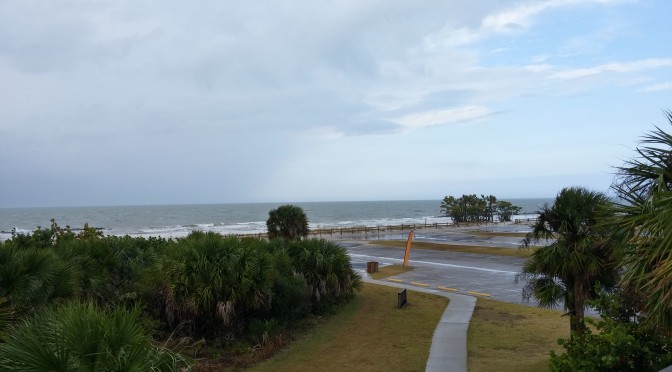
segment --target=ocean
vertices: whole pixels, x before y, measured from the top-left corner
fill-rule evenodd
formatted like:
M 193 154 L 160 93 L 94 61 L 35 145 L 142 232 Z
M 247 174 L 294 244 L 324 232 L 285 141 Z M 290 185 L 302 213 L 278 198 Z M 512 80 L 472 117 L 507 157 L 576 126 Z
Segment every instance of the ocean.
M 0 208 L 0 241 L 10 239 L 12 229 L 24 233 L 30 232 L 39 226 L 48 227 L 52 218 L 62 227 L 69 226 L 74 229 L 82 228 L 86 222 L 90 226 L 102 229 L 105 235 L 116 235 L 178 237 L 185 236 L 195 230 L 212 231 L 224 234 L 249 234 L 265 232 L 268 212 L 285 203 L 246 203 L 239 204 L 177 205 L 77 207 L 30 208 Z M 303 208 L 309 220 L 309 228 L 333 228 L 363 226 L 376 226 L 450 222 L 449 218 L 441 216 L 440 200 L 416 200 L 410 201 L 309 202 L 301 203 L 291 203 Z M 545 203 L 552 203 L 552 198 L 540 199 L 505 199 L 522 208 L 521 213 L 513 218 L 527 218 L 535 216 L 539 207 Z

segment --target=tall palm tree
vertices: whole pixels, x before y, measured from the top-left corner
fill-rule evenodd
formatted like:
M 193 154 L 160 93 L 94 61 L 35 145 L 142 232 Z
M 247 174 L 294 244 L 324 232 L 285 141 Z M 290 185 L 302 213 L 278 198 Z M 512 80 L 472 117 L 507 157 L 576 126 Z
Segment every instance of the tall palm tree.
M 522 294 L 528 299 L 533 296 L 540 306 L 549 308 L 562 304 L 570 316 L 570 330 L 579 336 L 584 330 L 584 316 L 586 300 L 596 297 L 596 284 L 606 288 L 613 287 L 617 281 L 617 242 L 611 234 L 598 220 L 608 213 L 609 200 L 604 194 L 579 187 L 563 188 L 557 196 L 552 206 L 546 205 L 540 212 L 540 216 L 532 231 L 522 243 L 528 247 L 532 241 L 553 240 L 551 244 L 540 248 L 526 261 L 518 278 L 527 281 Z
M 625 163 L 622 167 L 618 167 L 618 175 L 613 187 L 622 202 L 616 203 L 617 226 L 628 234 L 630 245 L 625 257 L 624 283 L 638 291 L 646 294 L 645 309 L 649 320 L 654 324 L 668 329 L 672 329 L 672 228 L 672 143 L 672 135 L 655 126 L 655 129 L 644 136 L 637 150 L 638 157 Z M 665 116 L 672 126 L 672 111 L 666 111 Z

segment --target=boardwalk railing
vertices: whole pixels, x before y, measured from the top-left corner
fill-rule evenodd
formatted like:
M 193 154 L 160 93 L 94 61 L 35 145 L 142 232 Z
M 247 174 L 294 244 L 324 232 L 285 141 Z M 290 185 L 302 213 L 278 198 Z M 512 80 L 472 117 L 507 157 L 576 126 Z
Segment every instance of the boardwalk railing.
M 408 224 L 395 225 L 373 226 L 334 227 L 324 227 L 309 230 L 309 235 L 325 236 L 362 234 L 367 235 L 376 235 L 387 232 L 403 231 L 417 230 L 431 228 L 446 228 L 456 226 L 463 227 L 480 226 L 492 224 L 495 225 L 499 222 L 464 222 L 456 225 L 452 223 L 430 223 Z M 250 234 L 234 234 L 234 236 L 241 237 L 267 238 L 267 233 L 254 233 Z M 529 218 L 527 219 L 515 219 L 514 224 L 526 224 L 536 222 L 536 218 Z

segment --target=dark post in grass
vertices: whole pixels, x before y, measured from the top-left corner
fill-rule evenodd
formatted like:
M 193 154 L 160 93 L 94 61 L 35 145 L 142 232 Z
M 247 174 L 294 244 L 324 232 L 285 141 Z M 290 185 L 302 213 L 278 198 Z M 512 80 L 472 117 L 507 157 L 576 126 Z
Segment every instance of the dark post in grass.
M 398 308 L 401 308 L 407 304 L 407 291 L 408 290 L 404 289 L 398 292 Z

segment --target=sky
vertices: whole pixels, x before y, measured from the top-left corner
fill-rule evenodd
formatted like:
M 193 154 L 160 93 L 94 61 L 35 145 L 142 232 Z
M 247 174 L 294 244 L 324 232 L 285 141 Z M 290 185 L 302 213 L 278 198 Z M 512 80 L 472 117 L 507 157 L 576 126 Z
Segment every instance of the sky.
M 577 185 L 608 193 L 616 167 L 634 156 L 639 139 L 656 125 L 671 131 L 663 112 L 672 109 L 671 1 L 665 0 L 551 0 L 323 1 L 23 0 L 0 0 L 0 207 L 181 204 L 262 202 L 442 199 L 445 195 L 492 194 L 500 198 L 553 197 L 564 187 Z

